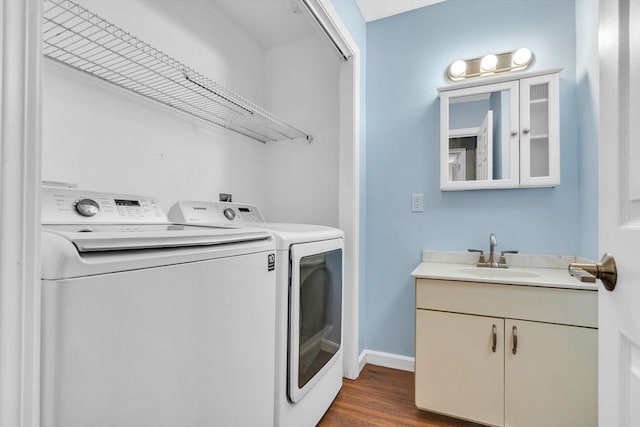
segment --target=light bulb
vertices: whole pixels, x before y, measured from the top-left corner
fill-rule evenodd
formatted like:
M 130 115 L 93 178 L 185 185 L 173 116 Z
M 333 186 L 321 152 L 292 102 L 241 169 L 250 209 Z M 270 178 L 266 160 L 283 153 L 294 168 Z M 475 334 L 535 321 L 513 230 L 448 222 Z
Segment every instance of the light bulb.
M 483 57 L 481 61 L 481 70 L 484 71 L 490 71 L 495 69 L 497 64 L 497 56 L 493 54 L 488 54 Z
M 451 64 L 449 71 L 451 76 L 455 77 L 459 77 L 463 76 L 466 72 L 466 62 L 465 62 L 461 60 L 457 60 Z
M 530 61 L 532 57 L 532 53 L 529 49 L 525 48 L 520 48 L 513 53 L 512 58 L 512 62 L 514 66 L 520 66 L 525 65 Z

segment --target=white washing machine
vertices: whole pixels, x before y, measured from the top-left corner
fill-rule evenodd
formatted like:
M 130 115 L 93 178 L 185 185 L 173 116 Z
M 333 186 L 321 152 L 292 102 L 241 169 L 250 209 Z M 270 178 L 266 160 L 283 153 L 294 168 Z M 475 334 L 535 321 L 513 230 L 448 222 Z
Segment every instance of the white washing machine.
M 46 427 L 134 427 L 273 426 L 276 278 L 272 263 L 275 253 L 274 239 L 263 230 L 220 228 L 171 224 L 157 202 L 149 197 L 101 193 L 63 188 L 43 188 L 42 220 L 42 343 L 41 426 Z
M 237 227 L 259 227 L 271 233 L 276 243 L 275 267 L 277 274 L 277 287 L 275 393 L 275 427 L 314 427 L 324 414 L 336 396 L 342 386 L 343 357 L 342 342 L 344 233 L 339 229 L 315 225 L 265 223 L 258 209 L 254 205 L 236 203 L 179 201 L 169 211 L 170 220 L 190 224 L 223 225 Z

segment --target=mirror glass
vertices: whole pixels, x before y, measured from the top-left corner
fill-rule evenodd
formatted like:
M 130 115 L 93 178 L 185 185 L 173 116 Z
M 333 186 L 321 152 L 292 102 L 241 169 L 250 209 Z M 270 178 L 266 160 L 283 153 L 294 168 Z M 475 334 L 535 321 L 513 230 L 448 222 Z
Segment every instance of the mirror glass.
M 449 155 L 448 159 L 449 181 L 468 181 L 497 180 L 509 178 L 510 104 L 510 89 L 485 93 L 449 98 L 449 130 L 448 137 Z

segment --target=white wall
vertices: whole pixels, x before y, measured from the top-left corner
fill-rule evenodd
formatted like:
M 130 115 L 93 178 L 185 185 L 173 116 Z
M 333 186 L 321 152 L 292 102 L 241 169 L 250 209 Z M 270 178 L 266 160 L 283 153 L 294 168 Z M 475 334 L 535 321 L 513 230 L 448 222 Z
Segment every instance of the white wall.
M 270 143 L 267 147 L 267 190 L 268 198 L 265 206 L 266 220 L 276 222 L 298 222 L 338 226 L 339 104 L 339 58 L 325 38 L 319 36 L 313 39 L 306 40 L 269 50 L 265 53 L 265 76 L 266 104 L 268 109 L 313 136 L 315 141 L 309 144 L 298 141 Z
M 266 202 L 265 164 L 264 159 L 267 147 L 263 144 L 134 95 L 67 67 L 46 59 L 44 68 L 43 119 L 43 180 L 73 182 L 84 188 L 155 196 L 166 209 L 177 199 L 218 199 L 218 192 L 231 192 L 237 201 L 250 201 L 264 206 Z M 261 47 L 217 12 L 209 2 L 189 0 L 179 2 L 140 0 L 117 1 L 85 0 L 81 4 L 161 50 L 258 104 L 264 104 L 264 54 Z
M 125 2 L 102 0 L 83 0 L 82 5 L 141 39 L 279 116 L 315 138 L 311 145 L 299 140 L 266 145 L 150 101 L 51 60 L 45 60 L 43 106 L 43 180 L 74 182 L 84 188 L 155 196 L 166 209 L 179 199 L 217 200 L 220 192 L 232 193 L 235 201 L 251 202 L 262 208 L 270 221 L 311 223 L 338 226 L 338 179 L 339 59 L 327 40 L 321 35 L 266 51 L 215 8 L 212 3 L 198 0 L 169 1 L 165 0 L 129 0 Z
M 133 35 L 181 62 L 245 97 L 261 105 L 264 99 L 262 74 L 264 60 L 262 47 L 215 6 L 215 1 L 203 0 L 75 0 L 93 12 L 128 31 Z

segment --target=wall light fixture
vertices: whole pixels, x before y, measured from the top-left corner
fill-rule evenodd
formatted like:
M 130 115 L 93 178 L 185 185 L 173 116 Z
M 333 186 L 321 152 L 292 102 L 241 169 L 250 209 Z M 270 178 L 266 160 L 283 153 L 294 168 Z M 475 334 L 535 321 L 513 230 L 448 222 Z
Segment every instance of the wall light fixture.
M 461 77 L 465 75 L 467 66 L 465 61 L 461 60 L 458 60 L 451 64 L 451 65 L 449 69 L 450 74 L 455 77 Z
M 494 74 L 522 70 L 531 65 L 534 59 L 533 53 L 528 48 L 521 48 L 514 51 L 497 54 L 488 54 L 480 57 L 464 60 L 456 60 L 447 69 L 447 77 L 451 80 L 455 81 Z
M 480 65 L 481 71 L 486 72 L 495 70 L 498 62 L 498 59 L 496 55 L 492 54 L 489 54 L 482 57 Z

